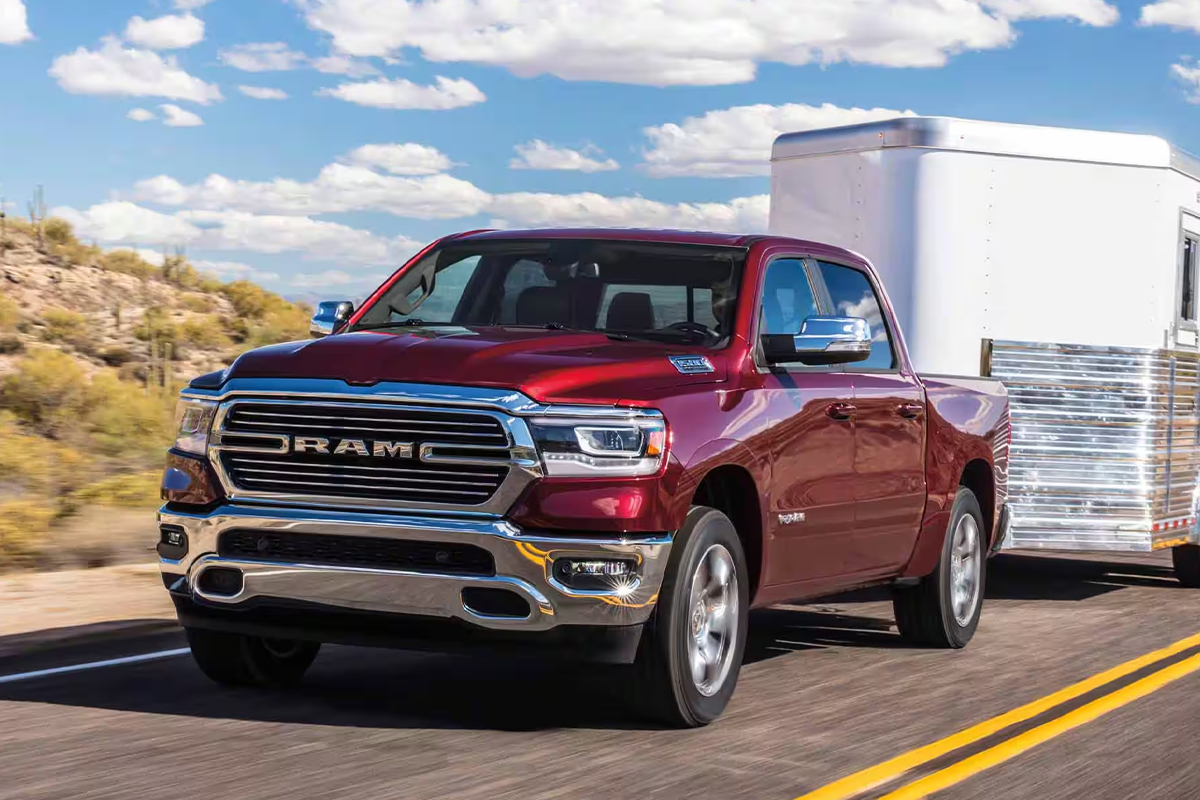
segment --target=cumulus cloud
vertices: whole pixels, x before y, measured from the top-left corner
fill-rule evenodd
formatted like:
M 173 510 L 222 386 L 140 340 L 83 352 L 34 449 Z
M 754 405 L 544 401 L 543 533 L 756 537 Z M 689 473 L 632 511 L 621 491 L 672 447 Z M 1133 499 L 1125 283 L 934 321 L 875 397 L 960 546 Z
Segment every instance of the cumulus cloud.
M 497 227 L 532 226 L 580 226 L 677 228 L 754 233 L 767 231 L 769 195 L 738 198 L 725 203 L 686 203 L 670 204 L 638 197 L 612 197 L 591 193 L 563 195 L 540 193 L 516 193 L 494 196 L 488 210 L 497 217 Z
M 910 115 L 914 112 L 885 109 L 841 108 L 828 103 L 820 106 L 798 104 L 741 106 L 707 112 L 700 116 L 687 118 L 681 123 L 670 123 L 643 129 L 651 145 L 643 152 L 644 168 L 654 177 L 681 176 L 726 177 L 769 174 L 772 143 L 782 133 L 862 123 Z
M 366 61 L 339 54 L 332 54 L 327 56 L 314 59 L 311 64 L 316 70 L 324 73 L 342 75 L 355 78 L 367 77 L 379 74 L 379 70 L 373 65 Z
M 240 85 L 238 88 L 243 95 L 256 99 L 265 100 L 280 100 L 287 99 L 288 95 L 285 91 L 274 88 Z
M 341 84 L 336 87 L 319 90 L 318 95 L 333 97 L 360 105 L 378 108 L 398 109 L 445 110 L 463 107 L 484 102 L 487 96 L 467 79 L 453 79 L 437 76 L 433 85 L 420 85 L 406 79 L 393 79 L 381 78 L 375 81 Z
M 23 0 L 0 0 L 0 44 L 14 45 L 33 39 L 33 34 L 28 26 L 27 13 Z
M 603 151 L 590 144 L 581 150 L 553 146 L 541 140 L 532 141 L 514 146 L 518 157 L 511 159 L 508 166 L 514 169 L 578 171 L 589 173 L 619 169 L 619 163 L 610 158 L 599 161 L 598 157 L 603 155 Z
M 1117 12 L 1101 0 L 804 0 L 562 0 L 421 0 L 293 0 L 303 11 L 309 27 L 331 36 L 335 51 L 353 56 L 395 57 L 412 47 L 430 62 L 473 62 L 504 67 L 521 76 L 548 74 L 571 80 L 597 80 L 654 85 L 715 85 L 752 81 L 761 62 L 793 65 L 846 62 L 893 67 L 939 67 L 958 52 L 1006 47 L 1017 36 L 1010 20 L 1065 17 L 1087 24 L 1111 24 Z
M 244 263 L 231 261 L 191 260 L 192 265 L 199 271 L 212 275 L 224 281 L 240 280 L 244 279 L 259 282 L 272 282 L 280 280 L 280 275 L 276 272 L 260 270 Z
M 143 108 L 134 108 L 129 111 L 127 115 L 128 119 L 139 122 L 144 122 L 156 119 L 156 115 L 152 112 Z
M 151 210 L 127 201 L 115 201 L 95 205 L 82 212 L 70 207 L 54 208 L 51 213 L 70 222 L 79 236 L 86 240 L 90 239 L 106 243 L 182 244 L 195 241 L 202 233 L 199 228 L 176 216 Z
M 432 175 L 450 169 L 454 164 L 447 156 L 433 147 L 412 143 L 390 143 L 388 144 L 369 144 L 361 146 L 342 157 L 341 162 L 349 164 L 374 169 L 381 169 L 396 175 Z
M 163 124 L 170 127 L 198 127 L 204 124 L 202 118 L 198 115 L 190 111 L 185 110 L 174 104 L 163 104 L 159 106 L 164 115 Z
M 1200 104 L 1200 64 L 1193 60 L 1185 60 L 1171 66 L 1171 73 L 1185 86 L 1188 103 Z
M 124 38 L 130 43 L 155 50 L 188 48 L 204 40 L 205 22 L 190 14 L 168 15 L 149 20 L 136 15 L 130 19 L 125 29 Z
M 218 53 L 219 60 L 226 65 L 246 72 L 288 71 L 297 69 L 305 65 L 308 59 L 305 54 L 290 50 L 284 42 L 271 42 L 269 43 L 249 43 L 221 49 Z
M 1177 29 L 1189 30 L 1200 32 L 1200 0 L 1158 0 L 1143 6 L 1138 24 L 1145 25 L 1158 25 L 1171 27 Z
M 174 56 L 164 57 L 152 51 L 134 48 L 125 48 L 115 37 L 106 37 L 97 51 L 81 47 L 72 53 L 57 57 L 48 72 L 66 92 L 80 94 L 142 96 L 154 96 L 206 104 L 223 99 L 219 88 L 189 74 L 179 66 Z
M 174 5 L 176 9 L 186 11 L 194 10 L 207 5 L 214 0 L 174 0 Z
M 292 277 L 288 282 L 291 287 L 302 290 L 317 289 L 324 289 L 336 287 L 345 287 L 349 289 L 368 291 L 380 285 L 389 274 L 385 272 L 351 273 L 343 270 L 328 270 L 313 274 L 301 274 Z
M 234 210 L 260 214 L 307 215 L 366 210 L 378 210 L 404 217 L 423 219 L 457 218 L 481 213 L 491 196 L 469 182 L 443 174 L 414 177 L 383 175 L 364 167 L 351 164 L 330 164 L 323 168 L 315 180 L 307 183 L 283 178 L 262 182 L 234 180 L 214 173 L 198 184 L 185 185 L 167 175 L 139 181 L 135 186 L 136 199 L 157 204 L 212 210 Z

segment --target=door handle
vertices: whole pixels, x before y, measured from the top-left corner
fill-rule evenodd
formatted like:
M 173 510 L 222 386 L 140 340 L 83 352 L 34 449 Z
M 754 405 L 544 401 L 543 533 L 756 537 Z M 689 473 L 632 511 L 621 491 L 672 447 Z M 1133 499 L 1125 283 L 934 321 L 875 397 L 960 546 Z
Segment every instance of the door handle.
M 829 405 L 826 409 L 826 414 L 834 420 L 843 421 L 849 420 L 853 418 L 857 410 L 855 405 L 847 403 L 836 402 Z
M 916 419 L 921 415 L 923 408 L 921 404 L 917 403 L 903 403 L 897 407 L 896 412 L 900 416 L 907 419 Z

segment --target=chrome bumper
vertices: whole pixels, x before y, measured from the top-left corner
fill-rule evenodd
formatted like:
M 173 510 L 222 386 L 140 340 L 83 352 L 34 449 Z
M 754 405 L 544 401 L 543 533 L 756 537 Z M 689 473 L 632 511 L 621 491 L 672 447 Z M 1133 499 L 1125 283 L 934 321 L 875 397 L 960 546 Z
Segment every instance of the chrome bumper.
M 561 537 L 529 535 L 505 520 L 444 518 L 264 508 L 227 505 L 202 514 L 185 514 L 163 509 L 159 513 L 160 524 L 181 526 L 188 536 L 188 554 L 180 560 L 160 559 L 161 569 L 172 592 L 185 593 L 210 607 L 245 607 L 262 598 L 318 604 L 335 609 L 460 619 L 488 629 L 539 631 L 563 625 L 632 625 L 645 622 L 653 610 L 666 567 L 671 541 L 668 535 L 629 537 L 584 535 Z M 373 537 L 404 540 L 469 544 L 489 550 L 497 568 L 493 576 L 470 576 L 338 566 L 222 558 L 217 551 L 218 536 L 231 529 Z M 573 591 L 553 578 L 551 567 L 557 559 L 569 556 L 587 558 L 620 556 L 637 562 L 637 576 L 603 591 Z M 532 612 L 524 618 L 487 616 L 469 609 L 462 600 L 462 590 L 469 587 L 508 589 L 526 599 Z M 243 590 L 234 596 L 213 595 L 200 589 L 197 582 L 205 570 L 218 566 L 235 568 L 243 573 Z

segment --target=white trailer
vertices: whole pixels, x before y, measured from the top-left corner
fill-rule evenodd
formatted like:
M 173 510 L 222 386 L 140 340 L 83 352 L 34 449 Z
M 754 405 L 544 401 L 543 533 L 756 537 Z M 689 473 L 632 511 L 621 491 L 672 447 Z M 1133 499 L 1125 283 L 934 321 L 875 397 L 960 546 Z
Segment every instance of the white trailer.
M 1146 551 L 1174 547 L 1181 578 L 1200 580 L 1196 510 L 1200 455 L 1197 273 L 1200 269 L 1200 161 L 1157 137 L 940 118 L 908 117 L 884 122 L 782 135 L 775 143 L 772 160 L 771 232 L 837 244 L 868 256 L 883 276 L 918 371 L 1000 377 L 1011 391 L 1012 411 L 1008 522 L 1001 548 Z

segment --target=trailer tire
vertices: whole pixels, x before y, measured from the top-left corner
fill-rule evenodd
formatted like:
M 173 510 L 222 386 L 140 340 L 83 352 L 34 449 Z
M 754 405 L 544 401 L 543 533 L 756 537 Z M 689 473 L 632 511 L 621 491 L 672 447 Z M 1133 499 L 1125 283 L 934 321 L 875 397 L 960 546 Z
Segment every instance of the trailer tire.
M 1176 577 L 1183 586 L 1190 588 L 1200 588 L 1200 545 L 1194 544 L 1175 546 L 1172 550 L 1173 565 Z
M 734 525 L 724 513 L 706 506 L 692 506 L 681 529 L 675 534 L 665 576 L 654 615 L 644 628 L 632 676 L 626 687 L 628 699 L 636 704 L 635 709 L 669 727 L 694 728 L 709 724 L 723 712 L 735 690 L 745 648 L 749 606 L 749 577 L 743 548 Z
M 296 684 L 315 660 L 320 648 L 320 643 L 285 640 L 270 640 L 260 637 L 200 629 L 188 628 L 186 632 L 194 661 L 207 677 L 217 683 L 229 686 L 284 686 Z
M 918 646 L 956 649 L 964 647 L 973 637 L 982 612 L 987 562 L 987 542 L 982 514 L 977 499 L 971 490 L 960 486 L 955 498 L 938 565 L 930 575 L 923 577 L 916 586 L 894 588 L 893 604 L 898 630 L 904 639 Z

